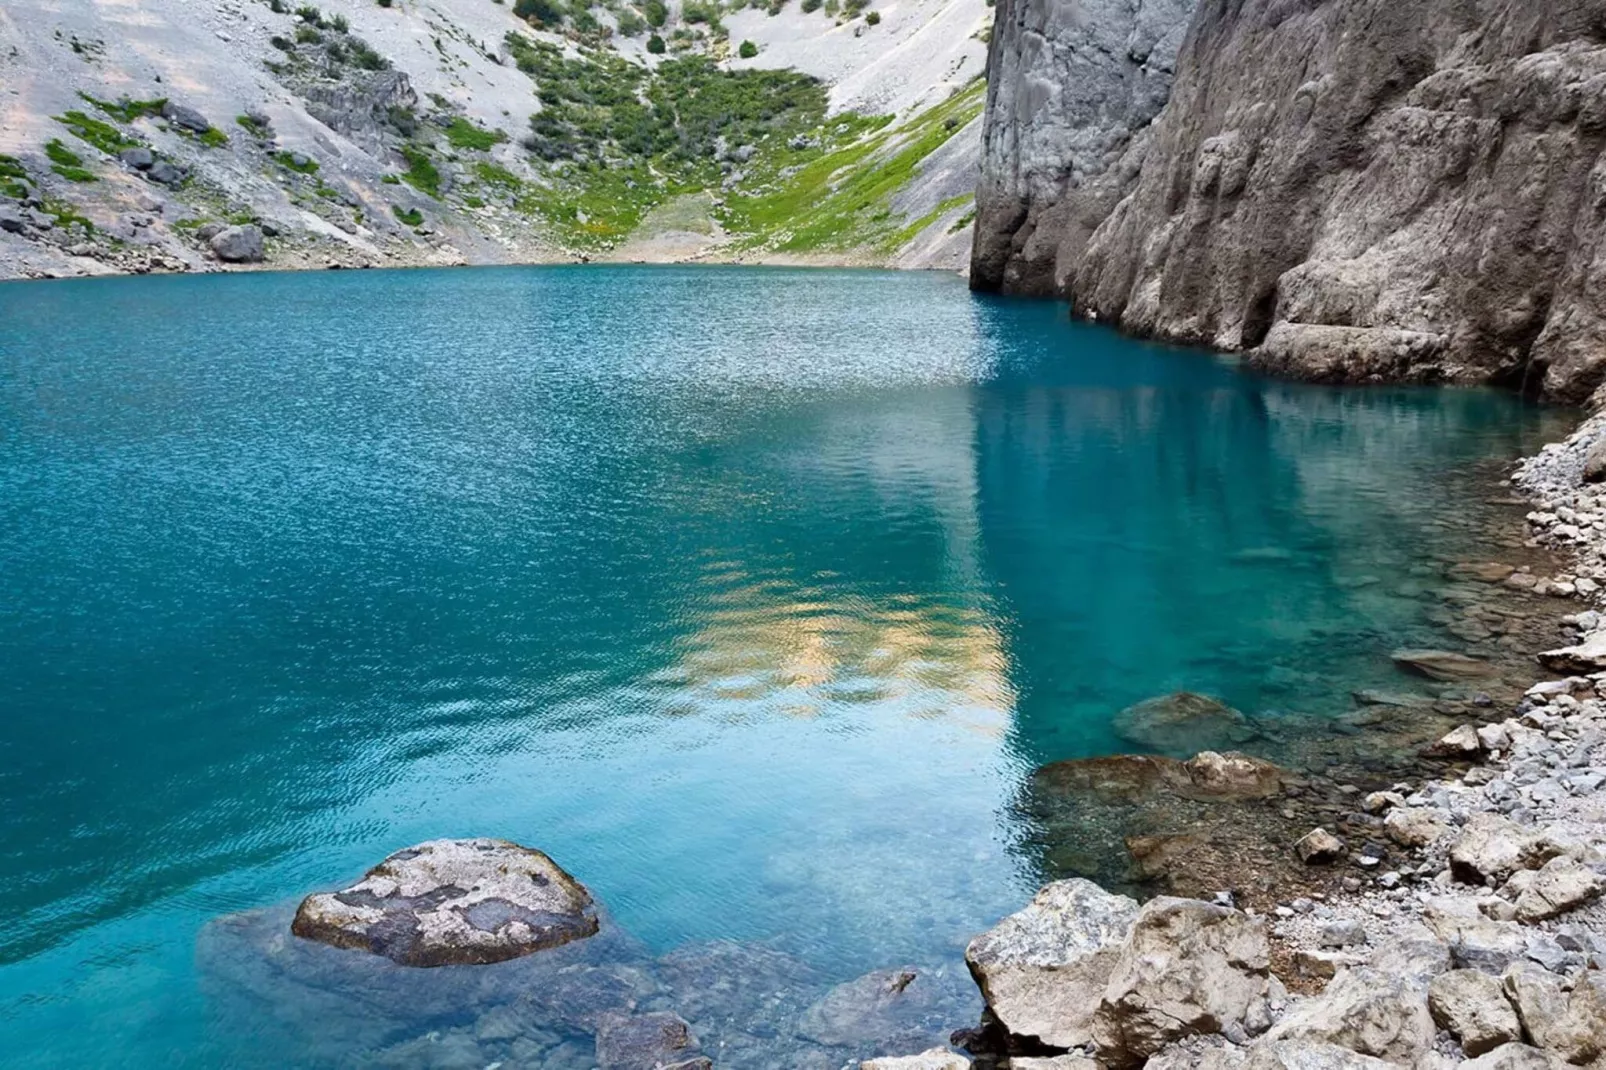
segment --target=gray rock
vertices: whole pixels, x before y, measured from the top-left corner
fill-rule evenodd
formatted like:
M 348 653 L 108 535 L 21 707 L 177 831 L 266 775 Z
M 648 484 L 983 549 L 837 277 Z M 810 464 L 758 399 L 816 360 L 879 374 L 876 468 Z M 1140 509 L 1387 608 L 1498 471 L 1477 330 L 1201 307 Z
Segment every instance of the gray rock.
M 1318 938 L 1322 947 L 1339 948 L 1363 945 L 1367 942 L 1367 935 L 1361 923 L 1351 919 L 1344 919 L 1328 923 L 1323 926 Z
M 1484 1055 L 1461 1064 L 1459 1070 L 1563 1070 L 1564 1063 L 1539 1049 L 1520 1043 L 1512 1043 L 1502 1046 Z
M 360 882 L 339 892 L 310 895 L 301 903 L 291 927 L 295 935 L 339 947 L 367 951 L 409 966 L 473 965 L 503 961 L 591 936 L 599 927 L 589 892 L 541 852 L 500 839 L 434 840 L 397 852 L 369 871 Z
M 133 169 L 143 171 L 149 170 L 156 161 L 155 154 L 147 147 L 133 147 L 125 149 L 118 153 L 119 160 Z
M 1297 1005 L 1266 1034 L 1265 1041 L 1294 1040 L 1329 1043 L 1366 1055 L 1409 1065 L 1432 1049 L 1436 1029 L 1427 1006 L 1426 985 L 1389 975 L 1369 967 L 1355 967 L 1339 973 L 1321 995 Z
M 1606 480 L 1606 436 L 1601 436 L 1590 448 L 1585 457 L 1582 478 L 1587 483 L 1598 483 Z
M 187 176 L 184 170 L 171 162 L 166 160 L 157 160 L 144 174 L 149 181 L 164 185 L 173 186 L 181 184 Z
M 1477 813 L 1472 815 L 1451 847 L 1449 853 L 1450 870 L 1456 879 L 1469 884 L 1501 883 L 1516 870 L 1539 864 L 1539 849 L 1533 832 L 1507 818 L 1487 813 Z
M 1522 927 L 1514 922 L 1491 919 L 1480 912 L 1475 904 L 1469 900 L 1451 897 L 1439 897 L 1424 904 L 1423 920 L 1437 938 L 1449 946 L 1453 960 L 1457 966 L 1494 971 L 1502 970 L 1512 963 L 1522 961 L 1526 956 L 1526 943 Z
M 1138 914 L 1109 979 L 1094 1024 L 1094 1037 L 1102 1060 L 1121 1065 L 1138 1065 L 1173 1041 L 1189 1036 L 1220 1032 L 1260 1014 L 1270 992 L 1269 945 L 1264 922 L 1236 911 L 1200 901 L 1160 897 L 1148 902 Z
M 227 227 L 213 236 L 208 243 L 213 253 L 219 260 L 230 263 L 260 263 L 265 257 L 264 237 L 261 229 L 254 225 Z
M 1283 1040 L 1258 1044 L 1251 1050 L 1244 1070 L 1388 1070 L 1393 1064 L 1332 1044 L 1300 1040 Z
M 16 206 L 9 204 L 0 204 L 0 230 L 12 233 L 22 233 L 26 227 L 26 223 L 23 214 Z
M 212 124 L 198 110 L 169 101 L 163 107 L 162 116 L 174 124 L 195 133 L 204 133 L 212 128 Z
M 1428 987 L 1429 1008 L 1435 1023 L 1447 1030 L 1458 1040 L 1467 1056 L 1477 1057 L 1505 1043 L 1522 1040 L 1522 1029 L 1515 1010 L 1507 1000 L 1497 979 L 1480 971 L 1463 969 L 1450 971 L 1432 979 Z
M 1385 832 L 1392 841 L 1404 847 L 1419 848 L 1431 845 L 1451 833 L 1450 816 L 1446 811 L 1428 807 L 1401 807 L 1390 812 L 1384 820 Z
M 1178 692 L 1149 699 L 1120 711 L 1111 723 L 1116 735 L 1124 741 L 1151 751 L 1179 756 L 1192 755 L 1202 751 L 1224 750 L 1255 738 L 1257 732 L 1242 713 L 1213 698 L 1188 692 Z
M 1433 680 L 1452 682 L 1483 677 L 1492 673 L 1493 667 L 1485 660 L 1454 652 L 1420 649 L 1405 649 L 1394 651 L 1391 655 L 1393 662 L 1402 668 Z
M 1507 970 L 1501 981 L 1505 994 L 1516 1010 L 1526 1038 L 1535 1045 L 1567 1062 L 1582 1065 L 1606 1056 L 1606 978 L 1594 970 L 1581 975 L 1570 996 L 1564 992 L 1557 978 L 1537 967 L 1521 964 Z
M 1458 759 L 1475 758 L 1482 752 L 1482 744 L 1474 726 L 1469 724 L 1464 724 L 1452 730 L 1438 740 L 1425 747 L 1422 752 L 1427 757 Z
M 654 1012 L 640 1015 L 609 1013 L 602 1016 L 596 1032 L 597 1064 L 601 1070 L 663 1070 L 668 1067 L 695 1065 L 699 1055 L 697 1042 L 686 1022 L 671 1012 Z
M 1080 1047 L 1093 1041 L 1093 1021 L 1122 947 L 1138 914 L 1138 905 L 1127 897 L 1108 894 L 1088 880 L 1075 879 L 1046 884 L 1026 907 L 970 943 L 965 957 L 989 1007 L 1008 1033 L 1060 1048 Z
M 1321 828 L 1316 828 L 1297 841 L 1294 846 L 1295 853 L 1304 863 L 1314 865 L 1335 861 L 1343 856 L 1344 844 L 1342 840 Z

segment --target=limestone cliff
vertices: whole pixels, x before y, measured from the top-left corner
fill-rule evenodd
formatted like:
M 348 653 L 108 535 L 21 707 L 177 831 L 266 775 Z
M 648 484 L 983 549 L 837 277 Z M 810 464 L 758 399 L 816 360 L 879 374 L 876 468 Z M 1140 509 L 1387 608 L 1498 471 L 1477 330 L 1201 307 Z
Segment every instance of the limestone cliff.
M 986 152 L 976 249 L 975 284 L 1030 292 L 1052 245 L 1051 290 L 1070 298 L 1078 313 L 1116 322 L 1134 333 L 1249 352 L 1253 363 L 1273 371 L 1327 381 L 1430 380 L 1491 381 L 1528 386 L 1560 400 L 1585 400 L 1606 373 L 1606 0 L 1201 0 L 1179 55 L 1169 101 L 1151 125 L 1137 131 L 1118 161 L 1095 161 L 1096 174 L 1041 219 L 1050 220 L 994 269 L 1007 200 L 999 195 L 1027 157 L 1022 152 Z M 1057 78 L 1047 50 L 1001 26 L 990 61 L 997 72 L 1027 67 L 1038 78 Z M 988 113 L 987 149 L 1022 140 L 1009 129 L 1027 119 L 1017 99 Z M 1086 28 L 1062 19 L 1061 41 L 1085 38 Z M 1075 14 L 1088 5 L 1047 0 L 1052 9 Z

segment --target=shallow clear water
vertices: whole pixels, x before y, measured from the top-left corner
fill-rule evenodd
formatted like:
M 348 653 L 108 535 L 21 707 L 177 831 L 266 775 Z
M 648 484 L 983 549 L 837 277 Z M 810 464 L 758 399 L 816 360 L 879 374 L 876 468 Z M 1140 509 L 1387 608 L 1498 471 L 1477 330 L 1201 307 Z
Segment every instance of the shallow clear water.
M 974 298 L 959 280 L 935 275 L 753 269 L 557 268 L 130 279 L 0 286 L 0 873 L 9 921 L 0 931 L 0 1048 L 34 1066 L 203 1067 L 253 1045 L 250 1025 L 218 1025 L 196 963 L 195 938 L 208 920 L 344 880 L 404 844 L 442 835 L 502 835 L 548 850 L 654 953 L 713 937 L 772 941 L 836 979 L 903 961 L 954 964 L 966 938 L 1018 904 L 1037 882 L 1012 806 L 1023 775 L 1043 761 L 1123 750 L 1108 721 L 1125 704 L 1177 687 L 1212 692 L 1249 711 L 1339 712 L 1349 685 L 1394 680 L 1388 649 L 1432 639 L 1416 588 L 1458 537 L 1445 512 L 1456 478 L 1531 445 L 1550 417 L 1496 393 L 1322 389 L 1263 381 L 1201 354 L 1147 346 L 1069 321 L 1060 307 Z

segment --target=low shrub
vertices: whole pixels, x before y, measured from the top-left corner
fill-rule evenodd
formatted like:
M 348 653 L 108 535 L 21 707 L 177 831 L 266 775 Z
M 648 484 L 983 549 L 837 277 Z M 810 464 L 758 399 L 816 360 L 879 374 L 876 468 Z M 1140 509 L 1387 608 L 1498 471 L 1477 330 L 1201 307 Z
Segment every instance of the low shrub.
M 757 56 L 759 50 L 757 44 L 750 40 L 743 40 L 740 45 L 738 51 L 739 57 L 743 59 L 750 59 Z
M 408 226 L 417 227 L 424 223 L 424 217 L 421 211 L 415 208 L 404 209 L 398 206 L 392 206 L 393 213 L 398 220 Z

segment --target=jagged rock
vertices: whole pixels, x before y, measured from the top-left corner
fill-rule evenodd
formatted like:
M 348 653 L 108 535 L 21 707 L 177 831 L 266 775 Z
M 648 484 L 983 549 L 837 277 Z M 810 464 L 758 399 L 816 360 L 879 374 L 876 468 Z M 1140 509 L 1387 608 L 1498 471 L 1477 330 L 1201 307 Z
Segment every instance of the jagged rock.
M 342 891 L 308 896 L 298 908 L 291 930 L 298 936 L 344 948 L 368 951 L 410 966 L 468 965 L 500 962 L 596 934 L 599 925 L 589 892 L 541 852 L 499 839 L 434 840 L 397 852 L 366 873 L 360 882 Z
M 1341 919 L 1324 925 L 1318 936 L 1322 947 L 1347 947 L 1367 944 L 1368 937 L 1361 923 L 1352 919 Z
M 264 238 L 261 229 L 254 225 L 229 226 L 213 236 L 208 243 L 212 252 L 219 260 L 229 263 L 260 263 L 265 257 Z
M 1258 733 L 1242 713 L 1213 698 L 1189 692 L 1178 692 L 1146 700 L 1123 710 L 1111 722 L 1115 734 L 1125 741 L 1152 751 L 1179 756 L 1224 749 L 1252 740 Z
M 1322 828 L 1315 828 L 1295 843 L 1294 849 L 1299 858 L 1307 864 L 1315 865 L 1335 861 L 1343 856 L 1344 844 L 1340 839 Z
M 1454 652 L 1416 649 L 1394 651 L 1391 655 L 1392 660 L 1401 667 L 1431 679 L 1449 682 L 1480 678 L 1490 674 L 1494 669 L 1487 661 Z
M 1062 1049 L 1091 1043 L 1094 1016 L 1139 909 L 1136 903 L 1127 897 L 1108 894 L 1090 881 L 1075 879 L 1051 883 L 1039 891 L 1030 904 L 969 944 L 965 958 L 992 1012 L 1008 1032 Z
M 1438 740 L 1424 748 L 1422 752 L 1427 757 L 1458 759 L 1473 758 L 1481 753 L 1482 746 L 1474 725 L 1464 724 L 1452 730 Z
M 1425 807 L 1401 807 L 1391 811 L 1384 819 L 1385 832 L 1392 841 L 1404 847 L 1416 848 L 1425 847 L 1437 841 L 1453 831 L 1449 821 L 1450 815 L 1444 811 Z
M 1600 896 L 1606 888 L 1606 879 L 1570 858 L 1564 856 L 1553 859 L 1532 875 L 1515 900 L 1516 917 L 1520 922 L 1531 923 L 1550 919 L 1589 903 Z
M 1519 963 L 1509 968 L 1502 977 L 1501 984 L 1521 1023 L 1524 1034 L 1531 1043 L 1569 1063 L 1585 1065 L 1606 1055 L 1606 977 L 1593 970 L 1580 976 L 1570 996 L 1563 991 L 1557 977 L 1531 964 Z
M 26 222 L 20 210 L 12 204 L 0 204 L 0 230 L 12 233 L 22 233 L 26 226 Z
M 671 1012 L 653 1012 L 634 1016 L 614 1013 L 604 1014 L 598 1024 L 596 1035 L 597 1064 L 601 1070 L 662 1070 L 670 1066 L 685 1066 L 698 1058 L 697 1043 L 685 1021 Z
M 1205 751 L 1182 763 L 1196 794 L 1202 798 L 1248 799 L 1269 797 L 1281 793 L 1284 779 L 1282 770 L 1274 764 L 1236 752 L 1219 753 L 1212 751 Z
M 1585 457 L 1582 476 L 1585 483 L 1598 483 L 1606 480 L 1606 436 L 1602 436 L 1592 445 Z
M 1459 1070 L 1562 1070 L 1565 1064 L 1539 1049 L 1520 1043 L 1512 1043 L 1501 1046 L 1484 1055 L 1460 1064 Z
M 1295 969 L 1301 976 L 1320 979 L 1332 979 L 1342 969 L 1365 964 L 1367 960 L 1363 956 L 1336 951 L 1314 950 L 1299 948 L 1293 952 L 1292 958 Z
M 118 153 L 119 160 L 131 168 L 141 171 L 149 170 L 156 161 L 154 154 L 148 147 L 131 147 Z
M 1094 1037 L 1102 1058 L 1117 1064 L 1137 1065 L 1170 1042 L 1191 1035 L 1216 1033 L 1235 1025 L 1239 1027 L 1266 1002 L 1270 986 L 1269 947 L 1264 922 L 1232 909 L 1198 901 L 1159 897 L 1141 908 L 1109 979 L 1094 1022 Z
M 1450 849 L 1449 859 L 1452 876 L 1465 883 L 1478 884 L 1502 882 L 1516 870 L 1539 864 L 1538 848 L 1533 832 L 1500 815 L 1480 812 L 1472 815 Z
M 212 128 L 212 124 L 198 110 L 169 101 L 163 105 L 162 115 L 172 123 L 195 133 L 205 133 Z
M 1453 969 L 1453 957 L 1449 945 L 1440 940 L 1424 925 L 1413 924 L 1397 929 L 1372 957 L 1370 965 L 1381 973 L 1412 982 L 1428 983 L 1434 978 Z
M 1302 1040 L 1284 1040 L 1272 1041 L 1268 1039 L 1253 1045 L 1243 1070 L 1392 1070 L 1392 1064 L 1330 1043 Z
M 1266 1034 L 1265 1041 L 1298 1040 L 1332 1043 L 1355 1052 L 1398 1063 L 1411 1064 L 1432 1048 L 1436 1030 L 1427 1006 L 1426 986 L 1414 981 L 1387 975 L 1371 967 L 1356 967 L 1340 972 L 1321 995 L 1297 1005 Z
M 1435 936 L 1449 946 L 1453 960 L 1458 966 L 1497 971 L 1525 957 L 1527 946 L 1522 927 L 1513 922 L 1490 919 L 1480 912 L 1476 904 L 1468 900 L 1450 897 L 1438 897 L 1424 904 L 1423 916 L 1425 923 Z
M 1504 995 L 1500 982 L 1488 974 L 1475 970 L 1462 969 L 1450 971 L 1432 979 L 1428 987 L 1429 1006 L 1434 1022 L 1451 1033 L 1460 1043 L 1465 1054 L 1470 1057 L 1479 1056 L 1503 1044 L 1522 1039 L 1522 1028 L 1515 1011 Z
M 1085 1056 L 1073 1054 L 1044 1057 L 1015 1057 L 1010 1060 L 1010 1070 L 1099 1070 L 1096 1061 Z M 1158 1066 L 1154 1070 L 1162 1070 Z
M 1558 672 L 1587 674 L 1606 670 L 1606 628 L 1587 635 L 1581 643 L 1568 647 L 1542 652 L 1536 656 L 1547 669 Z
M 934 1048 L 916 1055 L 893 1057 L 882 1057 L 865 1061 L 860 1064 L 861 1070 L 970 1070 L 972 1064 L 970 1059 L 944 1048 Z

